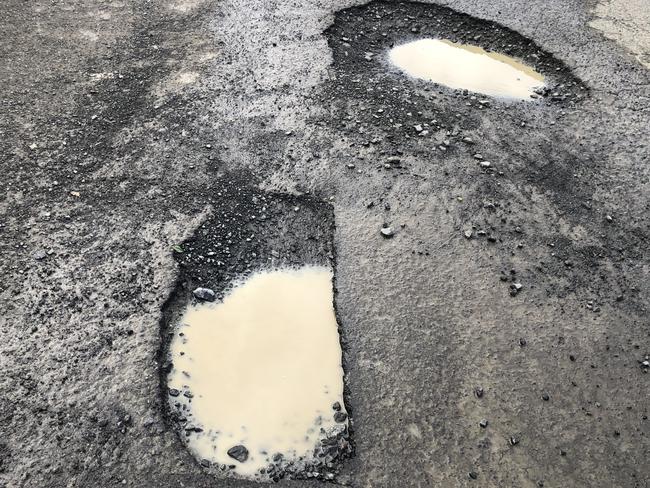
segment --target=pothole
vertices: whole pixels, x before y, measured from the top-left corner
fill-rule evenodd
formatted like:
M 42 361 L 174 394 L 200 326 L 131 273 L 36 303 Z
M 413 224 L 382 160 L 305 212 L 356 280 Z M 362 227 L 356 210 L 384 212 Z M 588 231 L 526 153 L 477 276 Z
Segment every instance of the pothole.
M 232 288 L 219 303 L 195 303 L 188 305 L 175 330 L 169 348 L 172 367 L 167 377 L 170 406 L 184 422 L 185 440 L 190 451 L 202 464 L 246 478 L 277 479 L 287 473 L 316 473 L 336 459 L 341 451 L 348 449 L 348 419 L 343 397 L 342 354 L 333 303 L 332 274 L 328 267 L 308 266 L 296 269 L 287 268 L 255 273 Z M 326 472 L 324 478 L 335 476 Z
M 460 100 L 472 111 L 479 110 L 489 112 L 490 101 L 481 100 L 482 94 L 497 97 L 492 106 L 501 108 L 503 98 L 528 99 L 533 92 L 540 97 L 537 107 L 542 110 L 548 105 L 575 106 L 589 95 L 589 90 L 563 62 L 544 50 L 532 40 L 498 23 L 473 17 L 444 6 L 426 3 L 378 0 L 359 6 L 337 11 L 334 23 L 325 31 L 333 58 L 333 73 L 327 94 L 341 107 L 351 112 L 350 119 L 384 126 L 389 133 L 412 136 L 414 127 L 420 126 L 414 117 L 421 114 L 421 119 L 436 122 L 421 131 L 416 128 L 418 138 L 434 134 L 432 128 L 454 124 L 461 109 Z M 471 115 L 462 122 L 467 126 L 474 124 Z M 413 76 L 406 76 L 395 68 L 396 64 Z M 354 128 L 358 132 L 371 133 L 369 128 Z
M 425 38 L 399 45 L 391 49 L 389 55 L 391 62 L 409 75 L 455 89 L 466 90 L 490 96 L 524 100 L 539 96 L 535 93 L 544 85 L 544 77 L 532 68 L 507 55 L 486 51 L 479 46 L 461 44 L 439 39 Z

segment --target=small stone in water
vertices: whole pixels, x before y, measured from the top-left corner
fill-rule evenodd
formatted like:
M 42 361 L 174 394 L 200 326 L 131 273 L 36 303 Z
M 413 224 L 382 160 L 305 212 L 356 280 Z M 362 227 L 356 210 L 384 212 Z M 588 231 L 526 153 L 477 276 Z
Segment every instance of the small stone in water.
M 347 418 L 347 414 L 344 412 L 336 412 L 334 415 L 334 420 L 339 423 L 341 423 L 345 422 Z
M 238 445 L 231 448 L 227 451 L 228 456 L 242 463 L 248 459 L 248 451 L 246 447 L 242 445 Z

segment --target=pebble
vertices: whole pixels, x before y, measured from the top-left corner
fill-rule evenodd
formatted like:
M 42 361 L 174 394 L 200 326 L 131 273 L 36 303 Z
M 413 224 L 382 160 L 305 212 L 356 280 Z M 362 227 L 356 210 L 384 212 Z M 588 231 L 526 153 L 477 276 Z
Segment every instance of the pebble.
M 514 283 L 510 285 L 510 294 L 511 296 L 515 296 L 520 292 L 523 287 L 524 286 L 520 283 Z
M 479 398 L 483 397 L 484 393 L 484 389 L 480 386 L 475 388 L 474 392 L 477 398 Z
M 247 448 L 242 445 L 237 445 L 230 448 L 227 452 L 228 456 L 242 463 L 245 462 L 248 458 L 249 453 Z
M 491 167 L 491 163 L 487 161 L 482 161 L 481 160 L 480 165 L 483 168 L 487 168 Z
M 346 421 L 347 419 L 347 414 L 344 412 L 336 412 L 334 415 L 334 420 L 338 423 L 342 423 Z
M 485 428 L 488 426 L 488 420 L 486 419 L 481 419 L 479 423 L 480 427 Z
M 193 295 L 198 299 L 206 301 L 213 301 L 216 299 L 216 295 L 214 291 L 212 289 L 200 287 L 198 288 L 197 288 L 193 291 Z
M 380 231 L 382 236 L 386 238 L 390 238 L 394 236 L 394 232 L 392 228 L 389 226 L 383 226 Z
M 42 250 L 37 250 L 33 255 L 33 257 L 34 259 L 39 261 L 44 259 L 48 256 L 47 255 L 46 251 Z
M 542 395 L 542 399 L 545 401 L 549 401 L 550 397 L 547 393 L 543 393 Z

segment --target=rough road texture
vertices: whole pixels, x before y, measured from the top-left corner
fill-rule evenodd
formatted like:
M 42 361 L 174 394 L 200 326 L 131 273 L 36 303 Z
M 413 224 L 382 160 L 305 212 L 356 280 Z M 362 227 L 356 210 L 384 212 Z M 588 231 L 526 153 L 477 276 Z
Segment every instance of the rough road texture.
M 590 22 L 591 26 L 602 31 L 608 37 L 618 42 L 634 54 L 641 63 L 650 69 L 650 35 L 648 31 L 648 25 L 650 25 L 650 8 L 645 0 L 604 0 L 596 5 L 594 10 L 595 18 Z
M 646 487 L 649 483 L 648 380 L 639 363 L 650 353 L 648 255 L 650 76 L 629 45 L 620 46 L 589 26 L 594 5 L 575 0 L 460 0 L 447 3 L 459 12 L 499 24 L 482 24 L 435 6 L 377 3 L 365 8 L 342 1 L 79 1 L 31 2 L 5 0 L 0 13 L 1 88 L 0 149 L 3 194 L 0 209 L 0 484 L 8 486 L 251 486 L 248 482 L 216 479 L 192 458 L 164 417 L 159 386 L 160 318 L 181 273 L 172 250 L 220 215 L 219 186 L 298 195 L 306 193 L 332 205 L 335 228 L 337 310 L 346 338 L 345 359 L 357 454 L 343 465 L 335 483 L 360 487 L 389 486 Z M 549 72 L 556 93 L 532 104 L 506 104 L 410 81 L 385 64 L 385 50 L 398 39 L 441 32 L 497 49 L 497 28 L 505 36 L 501 47 L 519 56 L 550 55 L 560 72 Z M 276 230 L 253 236 L 261 247 L 277 238 Z M 234 271 L 262 264 L 244 253 Z M 383 239 L 378 230 L 386 222 L 397 231 L 392 239 Z M 627 5 L 611 2 L 617 18 L 628 16 Z M 494 165 L 486 172 L 475 161 L 477 152 Z M 299 249 L 287 249 L 286 263 L 306 254 Z M 524 286 L 515 297 L 508 292 L 514 282 Z M 312 486 L 321 481 L 294 481 L 291 486 Z M 649 38 L 641 24 L 633 38 Z M 427 123 L 427 135 L 421 136 L 414 126 Z

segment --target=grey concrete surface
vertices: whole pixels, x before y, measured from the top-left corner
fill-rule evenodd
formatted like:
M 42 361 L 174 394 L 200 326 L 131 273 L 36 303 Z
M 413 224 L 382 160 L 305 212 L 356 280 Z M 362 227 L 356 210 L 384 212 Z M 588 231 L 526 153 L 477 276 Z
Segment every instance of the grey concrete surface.
M 647 25 L 614 24 L 624 47 L 599 32 L 600 7 L 575 0 L 458 0 L 445 5 L 487 22 L 483 25 L 434 6 L 383 4 L 341 13 L 360 4 L 345 1 L 249 0 L 151 2 L 79 0 L 53 2 L 6 0 L 0 12 L 0 155 L 3 193 L 0 209 L 0 485 L 9 487 L 172 486 L 254 486 L 247 482 L 220 478 L 203 469 L 185 450 L 164 411 L 160 387 L 160 352 L 169 297 L 195 279 L 223 289 L 232 275 L 269 264 L 277 246 L 280 263 L 323 258 L 282 243 L 283 228 L 258 225 L 247 214 L 266 212 L 246 188 L 320 200 L 332 206 L 337 311 L 344 338 L 347 398 L 352 414 L 355 455 L 344 462 L 334 484 L 359 487 L 649 487 L 648 379 L 640 363 L 650 352 L 648 256 L 650 77 L 626 39 L 647 39 Z M 470 96 L 408 80 L 382 62 L 388 42 L 437 29 L 484 44 L 549 59 L 545 73 L 567 99 L 549 97 L 533 104 L 481 103 Z M 201 241 L 201 232 L 211 233 L 206 245 L 232 245 L 222 272 L 195 253 L 174 256 L 173 245 Z M 610 2 L 608 18 L 627 18 L 631 3 Z M 495 171 L 483 172 L 472 157 L 478 151 L 493 163 Z M 419 137 L 412 126 L 435 119 L 428 137 Z M 241 242 L 242 221 L 256 231 L 250 246 Z M 308 212 L 294 224 L 293 237 L 310 228 Z M 398 230 L 391 240 L 379 236 L 383 222 Z M 286 486 L 317 486 L 323 481 L 283 481 Z M 401 157 L 401 168 L 383 166 L 391 154 Z M 509 296 L 513 279 L 524 286 L 518 295 Z M 377 53 L 372 63 L 362 59 L 368 48 Z M 281 222 L 284 206 L 268 212 Z M 239 215 L 223 220 L 230 208 L 242 209 Z
M 607 37 L 616 41 L 628 49 L 645 67 L 650 68 L 650 35 L 648 31 L 648 25 L 650 25 L 650 7 L 645 0 L 606 0 L 597 4 L 594 9 L 594 18 L 589 25 L 602 31 Z

